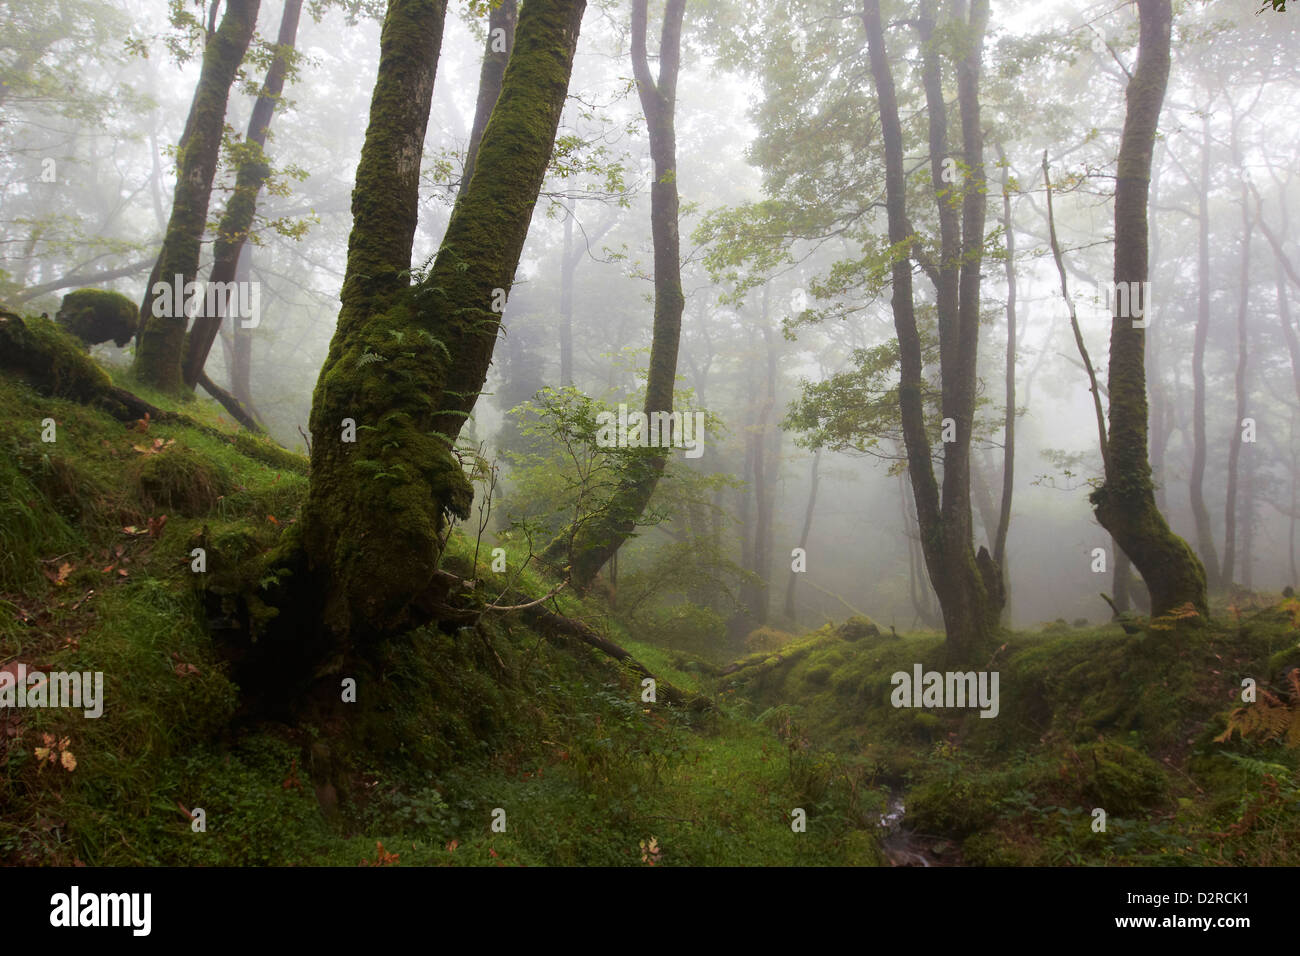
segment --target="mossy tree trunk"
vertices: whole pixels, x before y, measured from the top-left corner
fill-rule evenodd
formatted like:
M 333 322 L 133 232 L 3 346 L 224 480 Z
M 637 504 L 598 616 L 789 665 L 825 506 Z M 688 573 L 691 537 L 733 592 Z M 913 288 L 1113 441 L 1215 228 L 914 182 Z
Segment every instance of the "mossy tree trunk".
M 235 186 L 224 211 L 215 241 L 214 260 L 208 280 L 210 284 L 235 282 L 240 253 L 251 231 L 256 211 L 258 195 L 270 177 L 271 169 L 264 153 L 268 132 L 294 55 L 294 47 L 303 0 L 285 0 L 274 57 L 252 112 L 237 168 Z M 182 372 L 185 385 L 192 390 L 198 382 L 225 313 L 225 298 L 219 300 L 216 315 L 204 312 L 197 316 L 187 337 Z
M 447 513 L 466 517 L 474 494 L 451 448 L 481 389 L 501 319 L 491 306 L 510 288 L 553 145 L 572 66 L 585 0 L 532 0 L 524 5 L 499 98 L 484 131 L 469 189 L 455 206 L 442 245 L 425 274 L 412 286 L 407 272 L 416 218 L 420 158 L 445 7 L 441 0 L 391 0 L 381 40 L 381 64 L 354 193 L 354 222 L 338 327 L 314 394 L 312 414 L 312 478 L 303 518 L 303 541 L 309 566 L 322 595 L 322 623 L 336 637 L 387 634 L 411 622 L 410 607 L 427 593 L 436 575 Z
M 1120 316 L 1117 295 L 1110 338 L 1108 451 L 1104 484 L 1090 495 L 1097 517 L 1142 574 L 1150 593 L 1152 614 L 1161 614 L 1189 602 L 1202 614 L 1207 613 L 1206 575 L 1200 560 L 1184 540 L 1173 533 L 1155 503 L 1148 457 L 1148 413 L 1144 368 L 1145 329 L 1134 327 L 1133 318 Z M 1171 0 L 1139 0 L 1140 40 L 1138 60 L 1127 89 L 1127 109 L 1116 170 L 1114 283 L 1137 283 L 1140 314 L 1147 314 L 1140 295 L 1148 275 L 1147 201 L 1154 143 L 1170 68 Z
M 458 197 L 462 198 L 467 192 L 474 170 L 484 130 L 501 92 L 503 77 L 513 44 L 518 17 L 517 0 L 502 0 L 489 11 L 488 31 L 481 68 L 477 100 Z
M 948 653 L 953 660 L 970 659 L 992 642 L 1003 601 L 999 571 L 987 551 L 973 552 L 970 474 L 970 439 L 974 416 L 983 234 L 986 194 L 978 93 L 983 41 L 989 10 L 987 0 L 973 0 L 963 30 L 964 54 L 957 59 L 956 72 L 964 165 L 960 209 L 954 203 L 947 144 L 947 119 L 933 1 L 921 4 L 917 20 L 922 50 L 922 79 L 929 116 L 929 150 L 939 226 L 939 262 L 921 261 L 936 290 L 941 372 L 941 415 L 955 426 L 954 440 L 944 442 L 942 494 L 934 473 L 923 399 L 923 360 L 913 298 L 911 258 L 902 252 L 892 264 L 892 306 L 900 348 L 900 413 L 925 563 L 943 614 Z M 894 79 L 885 46 L 879 0 L 863 0 L 863 20 L 880 114 L 889 238 L 896 251 L 910 249 L 916 238 L 906 208 L 905 148 Z
M 634 77 L 647 124 L 654 176 L 651 187 L 651 219 L 654 265 L 654 308 L 653 333 L 644 410 L 647 415 L 672 412 L 684 299 L 680 275 L 679 200 L 676 177 L 675 108 L 681 36 L 686 0 L 667 0 L 661 34 L 658 81 L 650 73 L 647 51 L 648 0 L 632 0 L 631 41 Z M 570 554 L 571 579 L 579 590 L 585 589 L 635 530 L 636 523 L 650 503 L 670 453 L 662 449 L 649 449 L 599 516 L 585 524 L 572 542 Z
M 134 368 L 138 380 L 164 391 L 179 391 L 182 385 L 182 355 L 186 326 L 186 316 L 153 315 L 155 299 L 170 298 L 170 291 L 155 295 L 155 285 L 164 282 L 169 290 L 179 275 L 183 284 L 197 279 L 201 240 L 206 225 L 211 191 L 219 156 L 229 93 L 255 29 L 260 0 L 228 0 L 220 25 L 204 50 L 202 67 L 188 120 L 178 148 L 177 177 L 173 205 L 162 247 L 144 295 Z

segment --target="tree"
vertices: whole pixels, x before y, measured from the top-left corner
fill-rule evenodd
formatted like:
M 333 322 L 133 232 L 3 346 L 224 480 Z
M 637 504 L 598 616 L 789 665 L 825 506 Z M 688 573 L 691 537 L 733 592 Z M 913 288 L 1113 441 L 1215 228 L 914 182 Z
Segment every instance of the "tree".
M 423 606 L 442 553 L 447 514 L 466 517 L 474 494 L 454 452 L 454 443 L 481 390 L 499 330 L 501 304 L 511 286 L 553 145 L 566 94 L 585 0 L 531 0 L 523 6 L 501 92 L 484 131 L 469 189 L 456 204 L 437 255 L 412 277 L 410 255 L 416 222 L 420 161 L 445 7 L 441 0 L 390 0 L 381 40 L 381 62 L 353 198 L 354 220 L 338 325 L 312 401 L 312 478 L 302 520 L 302 541 L 323 625 L 337 639 L 388 634 L 411 622 L 412 605 Z
M 250 118 L 246 136 L 240 147 L 234 190 L 226 206 L 216 237 L 213 262 L 208 281 L 219 288 L 234 282 L 240 254 L 251 232 L 259 193 L 271 177 L 271 168 L 264 152 L 270 125 L 294 56 L 294 46 L 303 0 L 286 0 L 272 62 Z M 187 337 L 183 371 L 184 384 L 192 390 L 204 377 L 203 368 L 225 313 L 225 296 L 217 300 L 216 314 L 203 313 L 197 316 Z M 233 414 L 241 414 L 237 401 L 223 402 Z M 223 396 L 207 382 L 205 386 L 221 401 Z
M 1114 280 L 1117 289 L 1123 283 L 1134 283 L 1128 314 L 1123 314 L 1119 295 L 1114 296 L 1110 342 L 1108 431 L 1104 482 L 1090 496 L 1098 521 L 1106 528 L 1143 576 L 1151 596 L 1153 614 L 1160 615 L 1190 602 L 1202 615 L 1208 612 L 1206 575 L 1202 564 L 1184 540 L 1173 533 L 1155 503 L 1147 447 L 1148 417 L 1144 367 L 1145 333 L 1132 316 L 1147 314 L 1143 298 L 1148 272 L 1147 203 L 1154 143 L 1169 73 L 1172 14 L 1170 0 L 1138 0 L 1140 27 L 1138 60 L 1127 89 L 1127 107 L 1116 168 Z
M 481 68 L 477 100 L 458 196 L 463 197 L 467 192 L 473 173 L 482 136 L 493 109 L 500 95 L 503 77 L 513 44 L 518 16 L 517 0 L 500 0 L 489 12 L 488 30 Z
M 969 658 L 991 642 L 1003 602 L 999 572 L 985 548 L 977 555 L 973 552 L 970 492 L 970 447 L 975 405 L 980 283 L 986 201 L 979 99 L 979 74 L 989 3 L 972 0 L 962 39 L 964 51 L 956 65 L 965 188 L 958 191 L 950 173 L 957 164 L 948 154 L 948 127 L 933 2 L 922 3 L 917 20 L 922 53 L 922 79 L 929 116 L 929 152 L 932 186 L 941 231 L 937 263 L 921 249 L 908 215 L 904 138 L 892 69 L 885 47 L 879 0 L 864 0 L 862 16 L 879 110 L 885 166 L 885 201 L 893 260 L 891 304 L 898 338 L 900 369 L 898 399 L 910 475 L 926 565 L 943 613 L 949 653 L 956 659 Z M 934 474 L 924 412 L 922 343 L 916 320 L 911 259 L 916 256 L 936 289 L 943 417 L 956 428 L 944 443 L 942 493 Z
M 202 237 L 206 224 L 213 180 L 216 171 L 230 89 L 239 70 L 255 29 L 260 0 L 228 0 L 219 28 L 204 49 L 202 67 L 188 119 L 178 147 L 177 179 L 168 227 L 143 300 L 134 371 L 141 382 L 164 391 L 179 391 L 182 384 L 181 364 L 186 324 L 186 315 L 155 314 L 155 303 L 170 303 L 173 283 L 187 284 L 197 278 Z M 162 285 L 167 291 L 155 291 Z
M 633 72 L 648 130 L 653 169 L 651 192 L 651 224 L 654 253 L 654 308 L 653 335 L 644 407 L 648 421 L 656 421 L 651 415 L 671 415 L 685 299 L 681 283 L 675 119 L 675 109 L 681 39 L 686 0 L 667 0 L 662 27 L 658 81 L 650 73 L 647 50 L 647 0 L 632 0 L 631 37 Z M 667 460 L 667 449 L 649 449 L 610 505 L 570 541 L 563 535 L 548 552 L 549 560 L 556 560 L 563 545 L 570 547 L 570 576 L 576 587 L 584 590 L 632 533 L 653 496 Z

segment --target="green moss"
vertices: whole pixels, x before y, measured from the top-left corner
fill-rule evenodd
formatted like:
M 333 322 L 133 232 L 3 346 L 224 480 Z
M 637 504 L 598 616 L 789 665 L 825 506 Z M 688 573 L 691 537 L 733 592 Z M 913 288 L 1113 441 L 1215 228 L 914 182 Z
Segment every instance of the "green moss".
M 96 289 L 81 289 L 66 295 L 55 318 L 57 323 L 89 346 L 111 340 L 120 348 L 126 346 L 134 335 L 138 324 L 138 306 L 127 297 L 112 291 Z
M 1069 781 L 1089 803 L 1105 810 L 1110 815 L 1129 815 L 1158 806 L 1167 798 L 1168 783 L 1161 767 L 1148 757 L 1134 749 L 1112 741 L 1105 741 L 1082 746 L 1062 761 L 1058 772 L 1061 779 Z
M 142 454 L 132 470 L 132 477 L 138 490 L 139 500 L 147 511 L 167 513 L 176 512 L 188 516 L 201 516 L 210 512 L 231 488 L 230 475 L 219 462 L 199 454 L 185 445 L 175 444 L 156 452 Z

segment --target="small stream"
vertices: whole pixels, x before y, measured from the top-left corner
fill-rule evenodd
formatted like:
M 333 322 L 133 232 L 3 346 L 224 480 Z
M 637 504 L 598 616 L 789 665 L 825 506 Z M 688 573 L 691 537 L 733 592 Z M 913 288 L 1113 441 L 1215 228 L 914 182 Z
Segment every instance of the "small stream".
M 926 867 L 952 864 L 932 860 L 923 842 L 904 826 L 905 808 L 902 791 L 892 791 L 885 811 L 880 818 L 879 825 L 885 832 L 880 842 L 883 850 L 893 866 L 913 866 Z

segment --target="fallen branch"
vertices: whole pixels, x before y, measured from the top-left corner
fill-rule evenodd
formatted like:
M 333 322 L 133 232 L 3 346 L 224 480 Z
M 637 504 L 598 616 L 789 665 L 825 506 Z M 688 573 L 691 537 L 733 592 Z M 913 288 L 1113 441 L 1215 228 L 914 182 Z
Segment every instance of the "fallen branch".
M 265 435 L 264 430 L 258 423 L 251 414 L 234 395 L 212 382 L 206 372 L 201 372 L 198 378 L 198 383 L 232 415 L 240 425 L 255 435 Z

